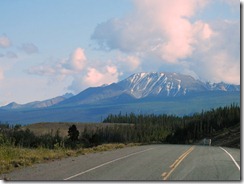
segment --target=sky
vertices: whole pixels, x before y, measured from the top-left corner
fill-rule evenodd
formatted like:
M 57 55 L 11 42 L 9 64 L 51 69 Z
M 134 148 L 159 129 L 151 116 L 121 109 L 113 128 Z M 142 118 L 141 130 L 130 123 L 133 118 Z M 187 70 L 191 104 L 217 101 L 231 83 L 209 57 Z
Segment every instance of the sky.
M 240 84 L 240 1 L 236 0 L 118 0 L 21 0 L 0 0 L 0 107 L 13 101 L 22 104 L 34 101 L 49 99 L 69 92 L 76 94 L 89 87 L 95 87 L 120 81 L 137 72 L 176 72 L 191 75 L 199 80 L 213 82 L 224 82 L 234 84 Z

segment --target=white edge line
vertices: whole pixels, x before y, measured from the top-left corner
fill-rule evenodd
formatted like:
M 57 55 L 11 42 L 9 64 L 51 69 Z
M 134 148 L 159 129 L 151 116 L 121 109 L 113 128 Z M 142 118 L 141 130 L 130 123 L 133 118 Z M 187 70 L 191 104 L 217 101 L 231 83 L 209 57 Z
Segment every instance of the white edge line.
M 223 148 L 222 147 L 218 147 L 227 153 L 235 164 L 238 169 L 240 170 L 240 167 L 230 153 Z
M 123 157 L 118 158 L 108 162 L 102 164 L 87 170 L 74 175 L 64 179 L 62 180 L 69 180 L 76 177 L 91 171 L 101 167 L 109 164 L 113 162 L 115 162 L 119 160 L 121 160 L 128 157 L 141 153 L 154 149 L 156 148 L 151 148 L 141 151 L 130 154 Z

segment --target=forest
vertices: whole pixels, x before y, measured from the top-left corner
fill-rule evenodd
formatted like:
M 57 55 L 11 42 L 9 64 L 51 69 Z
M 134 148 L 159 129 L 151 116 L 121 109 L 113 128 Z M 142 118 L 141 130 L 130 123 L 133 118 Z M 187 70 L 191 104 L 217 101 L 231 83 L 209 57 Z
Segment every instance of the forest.
M 107 143 L 122 143 L 126 144 L 131 143 L 143 143 L 147 144 L 154 143 L 177 144 L 192 144 L 206 137 L 210 138 L 216 132 L 230 127 L 235 125 L 240 124 L 240 106 L 233 104 L 229 106 L 222 107 L 199 113 L 188 116 L 178 117 L 180 116 L 162 114 L 164 115 L 149 114 L 145 115 L 132 113 L 128 114 L 109 115 L 104 119 L 102 123 L 110 123 L 115 126 L 110 126 L 93 129 L 85 127 L 83 131 L 79 131 L 75 125 L 70 126 L 68 130 L 68 136 L 64 137 L 60 136 L 59 131 L 37 136 L 32 132 L 29 129 L 23 130 L 20 125 L 10 125 L 6 123 L 0 123 L 0 145 L 8 145 L 17 147 L 32 148 L 36 148 L 41 147 L 50 149 L 61 148 L 68 148 L 75 149 L 85 147 L 91 147 Z

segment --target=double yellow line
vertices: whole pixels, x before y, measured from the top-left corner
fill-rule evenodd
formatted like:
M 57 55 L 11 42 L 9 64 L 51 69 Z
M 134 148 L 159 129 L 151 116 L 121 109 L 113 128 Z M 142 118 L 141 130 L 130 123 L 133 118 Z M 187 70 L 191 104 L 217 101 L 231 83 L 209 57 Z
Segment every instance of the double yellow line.
M 168 178 L 177 167 L 190 153 L 194 150 L 195 146 L 193 146 L 190 148 L 181 155 L 170 167 L 171 170 L 168 172 L 164 172 L 162 175 L 163 180 L 167 180 Z

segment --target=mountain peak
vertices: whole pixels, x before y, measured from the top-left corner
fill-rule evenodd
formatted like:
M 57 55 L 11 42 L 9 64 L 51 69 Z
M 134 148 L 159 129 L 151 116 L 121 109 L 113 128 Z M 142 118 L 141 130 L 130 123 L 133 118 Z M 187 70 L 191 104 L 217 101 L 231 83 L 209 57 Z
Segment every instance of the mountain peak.
M 12 102 L 10 103 L 5 106 L 4 105 L 5 109 L 16 109 L 21 107 L 22 105 L 16 103 L 16 102 Z
M 200 81 L 195 79 L 191 76 L 178 73 L 162 72 L 151 72 L 147 73 L 143 72 L 140 72 L 132 75 L 126 79 L 118 83 L 118 84 L 122 86 L 126 89 L 127 93 L 129 93 L 136 98 L 143 98 L 147 96 L 163 95 L 168 96 L 175 96 L 184 95 L 188 92 L 193 91 L 199 90 L 197 91 L 202 91 L 206 90 L 206 87 L 204 83 Z

